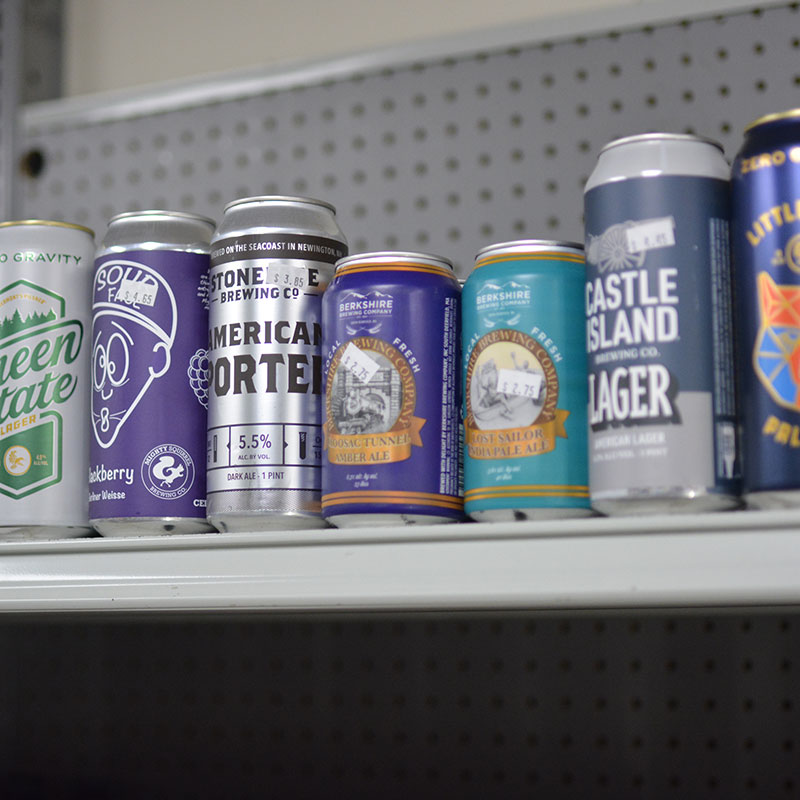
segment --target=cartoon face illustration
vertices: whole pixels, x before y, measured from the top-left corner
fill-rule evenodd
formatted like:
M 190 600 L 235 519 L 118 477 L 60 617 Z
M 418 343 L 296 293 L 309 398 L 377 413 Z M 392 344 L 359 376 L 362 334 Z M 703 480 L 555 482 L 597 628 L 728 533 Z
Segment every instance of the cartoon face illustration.
M 125 423 L 155 380 L 166 373 L 171 363 L 171 352 L 177 327 L 177 307 L 172 290 L 160 275 L 145 265 L 130 261 L 114 260 L 103 263 L 96 273 L 92 342 L 92 425 L 96 440 L 104 449 L 112 445 Z

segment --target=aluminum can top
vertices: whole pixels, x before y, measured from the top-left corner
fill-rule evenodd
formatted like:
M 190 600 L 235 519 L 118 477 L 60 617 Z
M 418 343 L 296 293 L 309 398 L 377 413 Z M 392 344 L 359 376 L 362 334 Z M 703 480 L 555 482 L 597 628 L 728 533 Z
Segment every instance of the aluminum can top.
M 722 146 L 715 140 L 691 134 L 663 133 L 650 133 L 625 137 L 613 141 L 604 146 L 599 155 L 597 164 L 586 185 L 585 192 L 599 185 L 632 178 L 677 175 L 685 175 L 709 177 L 727 181 L 730 176 L 730 168 L 725 158 Z
M 336 213 L 335 207 L 331 203 L 314 198 L 301 196 L 281 195 L 266 195 L 264 196 L 255 196 L 237 199 L 228 203 L 224 208 L 224 213 L 228 213 L 232 209 L 238 206 L 255 205 L 261 206 L 274 204 L 277 205 L 289 205 L 293 204 L 312 205 L 317 205 L 325 209 L 334 214 Z
M 223 217 L 217 228 L 213 241 L 225 237 L 256 232 L 271 232 L 308 234 L 331 238 L 346 244 L 346 240 L 335 218 L 335 208 L 329 203 L 312 198 L 293 196 L 275 196 L 249 197 L 236 200 L 225 206 Z
M 27 219 L 25 220 L 16 220 L 0 222 L 0 228 L 5 228 L 21 226 L 34 226 L 57 227 L 71 229 L 81 231 L 87 233 L 94 238 L 95 232 L 90 228 L 78 224 L 59 221 L 36 219 Z
M 336 273 L 343 271 L 348 271 L 357 266 L 384 267 L 388 269 L 410 263 L 426 265 L 453 272 L 453 265 L 450 259 L 434 254 L 410 251 L 377 251 L 350 255 L 339 260 L 336 264 Z
M 117 214 L 109 220 L 108 229 L 102 241 L 100 255 L 129 249 L 152 250 L 181 250 L 204 253 L 208 252 L 215 225 L 213 220 L 204 216 L 182 212 L 165 210 L 143 210 Z
M 525 239 L 491 244 L 479 250 L 476 256 L 476 268 L 481 265 L 489 257 L 501 254 L 517 254 L 522 255 L 545 251 L 583 251 L 585 246 L 581 243 L 554 240 L 536 239 Z
M 757 128 L 774 123 L 793 121 L 800 123 L 800 107 L 779 112 L 776 112 L 761 116 L 744 127 L 744 132 L 748 133 Z

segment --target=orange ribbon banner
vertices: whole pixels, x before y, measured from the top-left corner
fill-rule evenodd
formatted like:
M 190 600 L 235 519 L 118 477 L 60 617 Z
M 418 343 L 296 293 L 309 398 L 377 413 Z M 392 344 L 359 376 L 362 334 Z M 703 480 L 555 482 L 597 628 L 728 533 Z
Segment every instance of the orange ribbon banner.
M 398 462 L 410 458 L 412 446 L 423 447 L 420 432 L 426 420 L 411 415 L 408 427 L 383 433 L 369 434 L 343 435 L 327 430 L 326 443 L 330 464 L 370 464 Z
M 556 448 L 556 438 L 568 438 L 564 424 L 570 412 L 562 409 L 555 409 L 555 418 L 541 424 L 527 427 L 492 430 L 482 430 L 470 427 L 466 427 L 466 444 L 470 458 L 482 459 L 519 458 L 540 455 L 551 452 Z

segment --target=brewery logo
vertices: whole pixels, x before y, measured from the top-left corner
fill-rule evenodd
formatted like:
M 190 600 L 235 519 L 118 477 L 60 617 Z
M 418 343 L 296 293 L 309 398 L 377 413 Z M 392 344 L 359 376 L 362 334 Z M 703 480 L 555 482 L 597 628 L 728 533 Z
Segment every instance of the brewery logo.
M 531 301 L 531 291 L 530 287 L 513 280 L 501 284 L 493 281 L 487 281 L 476 294 L 476 306 L 485 327 L 492 328 L 499 325 L 508 326 L 513 326 L 518 324 L 521 318 L 521 311 L 529 309 Z
M 389 294 L 376 290 L 366 292 L 352 291 L 344 293 L 337 301 L 337 316 L 339 320 L 345 321 L 345 331 L 348 336 L 365 335 L 374 335 L 380 331 L 384 322 L 392 316 L 394 297 Z
M 465 423 L 468 453 L 471 458 L 486 459 L 523 457 L 550 452 L 556 448 L 556 437 L 567 438 L 564 423 L 570 412 L 556 408 L 559 395 L 559 380 L 553 359 L 541 345 L 525 333 L 511 329 L 500 329 L 486 334 L 477 342 L 470 355 L 466 373 L 466 394 L 467 416 Z
M 162 444 L 150 450 L 143 460 L 141 470 L 142 481 L 149 492 L 157 498 L 165 500 L 175 500 L 186 494 L 191 488 L 194 482 L 195 474 L 195 469 L 193 461 L 189 453 L 183 448 L 174 444 Z

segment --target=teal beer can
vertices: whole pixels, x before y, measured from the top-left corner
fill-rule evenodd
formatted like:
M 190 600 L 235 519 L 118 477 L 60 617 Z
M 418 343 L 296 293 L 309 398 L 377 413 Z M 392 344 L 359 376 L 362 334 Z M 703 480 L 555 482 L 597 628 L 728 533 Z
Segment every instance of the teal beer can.
M 587 407 L 587 362 L 583 313 L 585 266 L 583 247 L 579 244 L 540 240 L 524 240 L 491 245 L 478 253 L 474 269 L 465 284 L 462 297 L 462 367 L 465 438 L 464 484 L 466 513 L 475 521 L 520 520 L 591 515 L 588 482 Z

